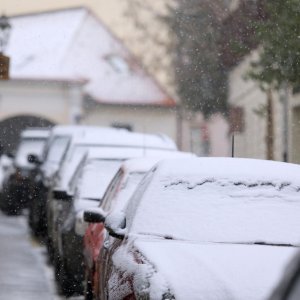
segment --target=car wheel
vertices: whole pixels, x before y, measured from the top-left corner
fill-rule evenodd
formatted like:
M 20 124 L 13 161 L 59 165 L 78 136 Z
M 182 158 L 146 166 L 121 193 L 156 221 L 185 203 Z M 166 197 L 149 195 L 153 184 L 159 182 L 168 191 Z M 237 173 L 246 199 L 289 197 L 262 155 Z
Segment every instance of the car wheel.
M 64 265 L 63 261 L 62 259 L 59 263 L 59 265 L 57 273 L 58 276 L 57 276 L 60 293 L 66 296 L 70 296 L 74 294 L 74 286 L 70 280 L 69 281 L 69 277 Z

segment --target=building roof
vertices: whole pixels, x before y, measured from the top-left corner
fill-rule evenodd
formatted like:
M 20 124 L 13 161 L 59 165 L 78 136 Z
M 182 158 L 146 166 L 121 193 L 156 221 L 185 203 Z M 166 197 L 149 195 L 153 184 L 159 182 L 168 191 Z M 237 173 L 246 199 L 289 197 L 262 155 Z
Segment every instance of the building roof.
M 86 94 L 99 103 L 145 105 L 174 106 L 175 102 L 143 68 L 139 65 L 134 57 L 116 37 L 88 10 L 84 8 L 76 8 L 42 13 L 22 15 L 11 18 L 12 32 L 6 53 L 11 57 L 11 79 L 23 78 L 53 80 L 88 81 L 84 88 Z

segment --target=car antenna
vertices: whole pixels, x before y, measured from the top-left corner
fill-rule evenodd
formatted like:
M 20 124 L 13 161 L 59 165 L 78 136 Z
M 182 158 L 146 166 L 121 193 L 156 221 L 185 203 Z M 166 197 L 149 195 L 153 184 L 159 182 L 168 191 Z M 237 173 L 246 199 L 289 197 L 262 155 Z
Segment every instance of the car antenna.
M 234 157 L 234 150 L 235 136 L 233 131 L 232 136 L 232 157 Z

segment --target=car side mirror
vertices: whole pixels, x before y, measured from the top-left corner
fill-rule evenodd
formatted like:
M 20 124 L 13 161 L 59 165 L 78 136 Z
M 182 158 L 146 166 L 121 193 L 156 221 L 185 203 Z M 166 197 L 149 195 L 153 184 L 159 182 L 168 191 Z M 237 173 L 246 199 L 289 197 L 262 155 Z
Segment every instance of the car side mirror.
M 38 165 L 38 164 L 42 164 L 41 163 L 38 156 L 34 154 L 29 154 L 27 157 L 27 161 L 30 163 Z
M 110 214 L 109 214 L 106 219 L 105 222 L 105 227 L 107 230 L 110 236 L 123 240 L 125 236 L 126 228 L 126 221 L 125 214 L 122 212 L 114 212 Z
M 85 222 L 92 223 L 104 223 L 106 218 L 106 214 L 105 213 L 101 208 L 99 208 L 92 210 L 84 211 L 83 218 Z
M 71 201 L 73 197 L 74 196 L 69 195 L 66 191 L 60 190 L 54 190 L 53 193 L 53 198 L 56 200 L 67 201 Z

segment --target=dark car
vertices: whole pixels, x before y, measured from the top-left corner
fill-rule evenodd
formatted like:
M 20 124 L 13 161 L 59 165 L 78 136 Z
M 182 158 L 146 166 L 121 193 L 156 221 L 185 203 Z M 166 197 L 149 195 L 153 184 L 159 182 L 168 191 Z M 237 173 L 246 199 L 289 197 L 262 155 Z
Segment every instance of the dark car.
M 20 214 L 23 208 L 28 207 L 36 192 L 34 182 L 37 170 L 37 166 L 30 158 L 31 155 L 41 160 L 46 143 L 49 136 L 49 129 L 32 128 L 23 131 L 20 137 L 20 141 L 15 155 L 13 164 L 14 166 L 14 171 L 7 177 L 3 183 L 3 188 L 1 198 L 1 209 L 8 214 Z
M 58 247 L 59 263 L 57 271 L 59 273 L 58 282 L 64 294 L 83 293 L 84 268 L 83 263 L 83 238 L 85 231 L 85 226 L 81 223 L 83 210 L 93 207 L 98 206 L 102 199 L 107 187 L 121 164 L 121 160 L 106 160 L 95 158 L 86 158 L 84 162 L 78 169 L 75 175 L 77 177 L 72 180 L 71 185 L 76 186 L 74 196 L 69 198 L 65 197 L 64 200 L 70 203 L 65 207 L 65 211 L 62 213 L 66 216 L 63 220 L 62 224 L 58 228 Z
M 75 126 L 61 125 L 59 126 L 55 126 L 52 130 L 44 154 L 44 159 L 37 170 L 37 173 L 35 177 L 35 195 L 32 200 L 29 209 L 29 216 L 28 221 L 33 234 L 36 236 L 47 236 L 47 229 L 46 206 L 48 195 L 51 189 L 55 175 L 59 169 L 64 156 L 70 144 L 73 135 L 81 135 L 84 130 L 85 126 Z

